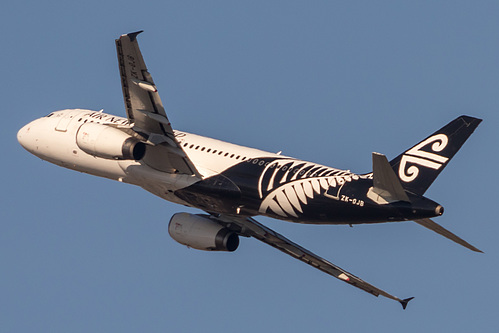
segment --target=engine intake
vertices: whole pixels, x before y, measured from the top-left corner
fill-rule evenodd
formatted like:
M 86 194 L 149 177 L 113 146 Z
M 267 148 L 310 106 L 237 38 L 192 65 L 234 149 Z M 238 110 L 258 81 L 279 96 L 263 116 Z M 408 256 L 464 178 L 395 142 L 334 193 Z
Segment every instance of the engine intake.
M 76 142 L 79 148 L 90 155 L 107 159 L 132 160 L 139 160 L 143 158 L 145 154 L 146 147 L 145 143 L 114 127 L 95 123 L 86 123 L 81 125 L 76 135 Z
M 170 236 L 179 243 L 196 249 L 208 251 L 227 251 L 231 252 L 237 250 L 239 243 L 239 238 L 237 234 L 214 221 L 204 216 L 185 213 L 177 213 L 171 217 L 168 229 Z

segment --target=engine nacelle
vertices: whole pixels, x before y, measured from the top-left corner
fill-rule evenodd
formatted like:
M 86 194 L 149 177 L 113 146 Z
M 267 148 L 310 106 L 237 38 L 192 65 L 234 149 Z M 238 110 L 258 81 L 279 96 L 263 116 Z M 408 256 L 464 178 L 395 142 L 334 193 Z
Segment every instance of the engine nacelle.
M 95 123 L 84 123 L 79 129 L 76 135 L 76 142 L 79 148 L 90 155 L 107 159 L 132 160 L 139 160 L 144 157 L 146 148 L 144 143 L 124 132 L 114 127 Z
M 236 250 L 239 244 L 239 238 L 237 234 L 233 232 L 212 220 L 206 217 L 185 213 L 177 213 L 171 218 L 168 229 L 170 236 L 179 243 L 196 249 L 208 251 L 227 251 L 231 252 Z

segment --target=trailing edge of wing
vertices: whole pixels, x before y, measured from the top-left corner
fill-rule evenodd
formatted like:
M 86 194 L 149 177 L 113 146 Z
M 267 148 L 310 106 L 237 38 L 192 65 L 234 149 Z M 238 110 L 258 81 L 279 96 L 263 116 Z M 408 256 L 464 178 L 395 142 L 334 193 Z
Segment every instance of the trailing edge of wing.
M 143 58 L 136 38 L 142 31 L 121 35 L 116 41 L 116 46 L 123 93 L 126 110 L 128 118 L 133 125 L 134 130 L 144 136 L 148 141 L 149 145 L 143 161 L 150 166 L 161 171 L 193 175 L 201 177 L 194 165 L 186 155 L 176 139 L 172 128 L 165 111 L 155 84 L 147 68 Z
M 448 230 L 444 228 L 430 219 L 427 218 L 423 219 L 413 220 L 417 223 L 453 241 L 473 251 L 482 253 L 484 252 L 480 250 L 459 237 Z
M 335 277 L 347 283 L 365 291 L 375 296 L 383 296 L 397 301 L 401 303 L 405 310 L 407 303 L 413 298 L 401 299 L 386 292 L 368 283 L 317 255 L 286 238 L 282 235 L 261 224 L 252 218 L 246 217 L 221 215 L 223 216 L 217 217 L 218 222 L 233 230 L 243 236 L 253 237 L 295 258 L 327 274 Z

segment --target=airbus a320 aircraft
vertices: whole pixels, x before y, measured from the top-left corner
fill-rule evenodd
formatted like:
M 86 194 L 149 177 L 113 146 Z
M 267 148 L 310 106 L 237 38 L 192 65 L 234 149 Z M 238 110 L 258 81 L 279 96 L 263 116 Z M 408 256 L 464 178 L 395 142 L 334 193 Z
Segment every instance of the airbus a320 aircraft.
M 74 170 L 139 186 L 165 200 L 202 210 L 205 214 L 177 213 L 171 218 L 168 229 L 172 238 L 180 243 L 193 248 L 210 251 L 235 251 L 239 244 L 239 236 L 255 238 L 307 264 L 375 296 L 381 295 L 400 302 L 405 309 L 410 298 L 400 299 L 370 284 L 293 242 L 256 221 L 253 217 L 259 215 L 305 224 L 352 224 L 413 221 L 446 237 L 474 251 L 481 251 L 434 222 L 429 218 L 443 215 L 443 207 L 423 195 L 435 179 L 479 124 L 482 120 L 467 116 L 459 117 L 391 161 L 379 153 L 372 153 L 372 173 L 359 174 L 256 149 L 241 146 L 173 129 L 167 117 L 155 84 L 145 65 L 136 38 L 141 31 L 120 36 L 116 44 L 127 119 L 98 111 L 69 109 L 51 113 L 24 126 L 17 134 L 18 141 L 27 151 L 49 162 Z

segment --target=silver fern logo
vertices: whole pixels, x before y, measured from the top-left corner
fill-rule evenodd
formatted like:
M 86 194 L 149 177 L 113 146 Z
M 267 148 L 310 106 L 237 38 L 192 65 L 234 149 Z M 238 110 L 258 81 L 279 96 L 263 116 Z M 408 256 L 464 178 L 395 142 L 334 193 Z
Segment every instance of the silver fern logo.
M 448 158 L 429 152 L 422 150 L 425 147 L 431 144 L 431 150 L 434 152 L 440 152 L 448 145 L 448 137 L 443 134 L 437 134 L 425 140 L 409 150 L 402 156 L 398 172 L 401 180 L 405 182 L 411 182 L 417 178 L 419 174 L 419 169 L 416 165 L 437 170 L 448 161 Z M 408 163 L 411 166 L 407 167 Z
M 303 206 L 306 206 L 315 196 L 322 195 L 339 201 L 339 193 L 344 184 L 360 178 L 368 178 L 369 176 L 360 176 L 350 172 L 292 159 L 278 159 L 267 164 L 260 176 L 258 184 L 259 195 L 262 200 L 259 211 L 264 214 L 269 210 L 278 215 L 284 217 L 298 217 L 298 214 L 303 213 Z

